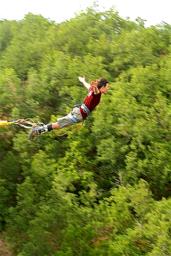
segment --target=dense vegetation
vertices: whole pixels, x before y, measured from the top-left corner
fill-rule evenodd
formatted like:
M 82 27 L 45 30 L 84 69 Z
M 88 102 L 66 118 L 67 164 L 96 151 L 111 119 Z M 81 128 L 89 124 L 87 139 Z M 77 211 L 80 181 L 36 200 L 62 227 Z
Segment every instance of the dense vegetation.
M 3 237 L 7 240 L 15 255 L 22 256 L 140 256 L 171 256 L 171 43 L 171 26 L 166 23 L 146 28 L 141 18 L 134 22 L 122 18 L 113 10 L 101 13 L 89 8 L 85 13 L 81 13 L 71 20 L 58 24 L 39 16 L 28 14 L 22 21 L 0 21 L 0 119 L 30 118 L 47 123 L 68 112 L 74 104 L 78 103 L 86 96 L 86 91 L 77 79 L 78 75 L 84 75 L 88 81 L 103 76 L 110 80 L 111 88 L 107 95 L 103 96 L 101 104 L 83 124 L 42 135 L 32 142 L 28 140 L 28 134 L 24 129 L 13 127 L 0 129 L 0 227 Z

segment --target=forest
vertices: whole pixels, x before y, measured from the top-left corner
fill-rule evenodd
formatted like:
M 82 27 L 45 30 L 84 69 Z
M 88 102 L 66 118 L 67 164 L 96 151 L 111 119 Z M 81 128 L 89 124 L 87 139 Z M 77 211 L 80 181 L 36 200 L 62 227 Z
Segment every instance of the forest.
M 90 8 L 71 19 L 60 23 L 56 23 L 41 16 L 29 13 L 20 21 L 0 20 L 0 120 L 12 120 L 20 118 L 27 118 L 36 122 L 50 123 L 69 112 L 75 104 L 82 102 L 87 93 L 77 76 L 85 76 L 88 82 L 103 76 L 110 81 L 110 88 L 107 94 L 102 97 L 101 103 L 84 122 L 59 130 L 43 134 L 31 142 L 28 138 L 28 130 L 14 126 L 0 127 L 0 235 L 8 246 L 13 256 L 171 256 L 171 24 L 164 23 L 146 28 L 144 19 L 139 18 L 135 21 L 123 18 L 113 9 L 102 12 Z

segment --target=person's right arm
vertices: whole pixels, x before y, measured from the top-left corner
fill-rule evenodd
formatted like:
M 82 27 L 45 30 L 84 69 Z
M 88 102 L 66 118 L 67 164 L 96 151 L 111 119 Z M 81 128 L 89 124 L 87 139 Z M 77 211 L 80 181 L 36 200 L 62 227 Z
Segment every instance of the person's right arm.
M 88 91 L 90 88 L 90 84 L 86 82 L 85 77 L 79 77 L 81 76 L 78 77 L 79 81 L 87 88 Z

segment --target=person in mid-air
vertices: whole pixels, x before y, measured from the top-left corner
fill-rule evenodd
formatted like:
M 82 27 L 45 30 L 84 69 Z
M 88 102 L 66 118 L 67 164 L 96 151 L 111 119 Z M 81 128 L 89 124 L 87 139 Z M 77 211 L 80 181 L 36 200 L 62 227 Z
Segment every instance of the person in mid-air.
M 76 123 L 81 122 L 87 118 L 91 111 L 93 111 L 98 104 L 100 103 L 101 95 L 107 92 L 109 88 L 109 83 L 105 78 L 101 78 L 94 81 L 91 81 L 89 85 L 86 81 L 84 77 L 78 77 L 79 81 L 86 87 L 88 91 L 88 95 L 85 98 L 82 104 L 78 106 L 75 106 L 70 113 L 63 117 L 57 119 L 57 122 L 45 125 L 42 125 L 33 127 L 29 135 L 29 138 L 32 139 L 38 135 L 50 131 L 54 129 L 59 129 Z

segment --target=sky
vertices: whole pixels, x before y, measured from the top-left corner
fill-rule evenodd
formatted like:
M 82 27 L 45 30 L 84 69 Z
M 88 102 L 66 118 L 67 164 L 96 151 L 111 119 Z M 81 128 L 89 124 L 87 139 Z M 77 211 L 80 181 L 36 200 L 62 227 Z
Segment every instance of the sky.
M 165 22 L 171 25 L 171 0 L 95 0 L 97 1 L 91 0 L 0 0 L 0 20 L 6 19 L 11 20 L 22 20 L 27 13 L 39 14 L 50 20 L 54 21 L 59 23 L 63 21 L 68 20 L 73 17 L 81 11 L 83 11 L 88 7 L 92 7 L 95 1 L 98 5 L 98 10 L 108 10 L 109 8 L 113 8 L 118 12 L 121 17 L 126 18 L 130 18 L 130 20 L 134 20 L 138 17 L 142 18 L 147 26 L 156 25 Z

